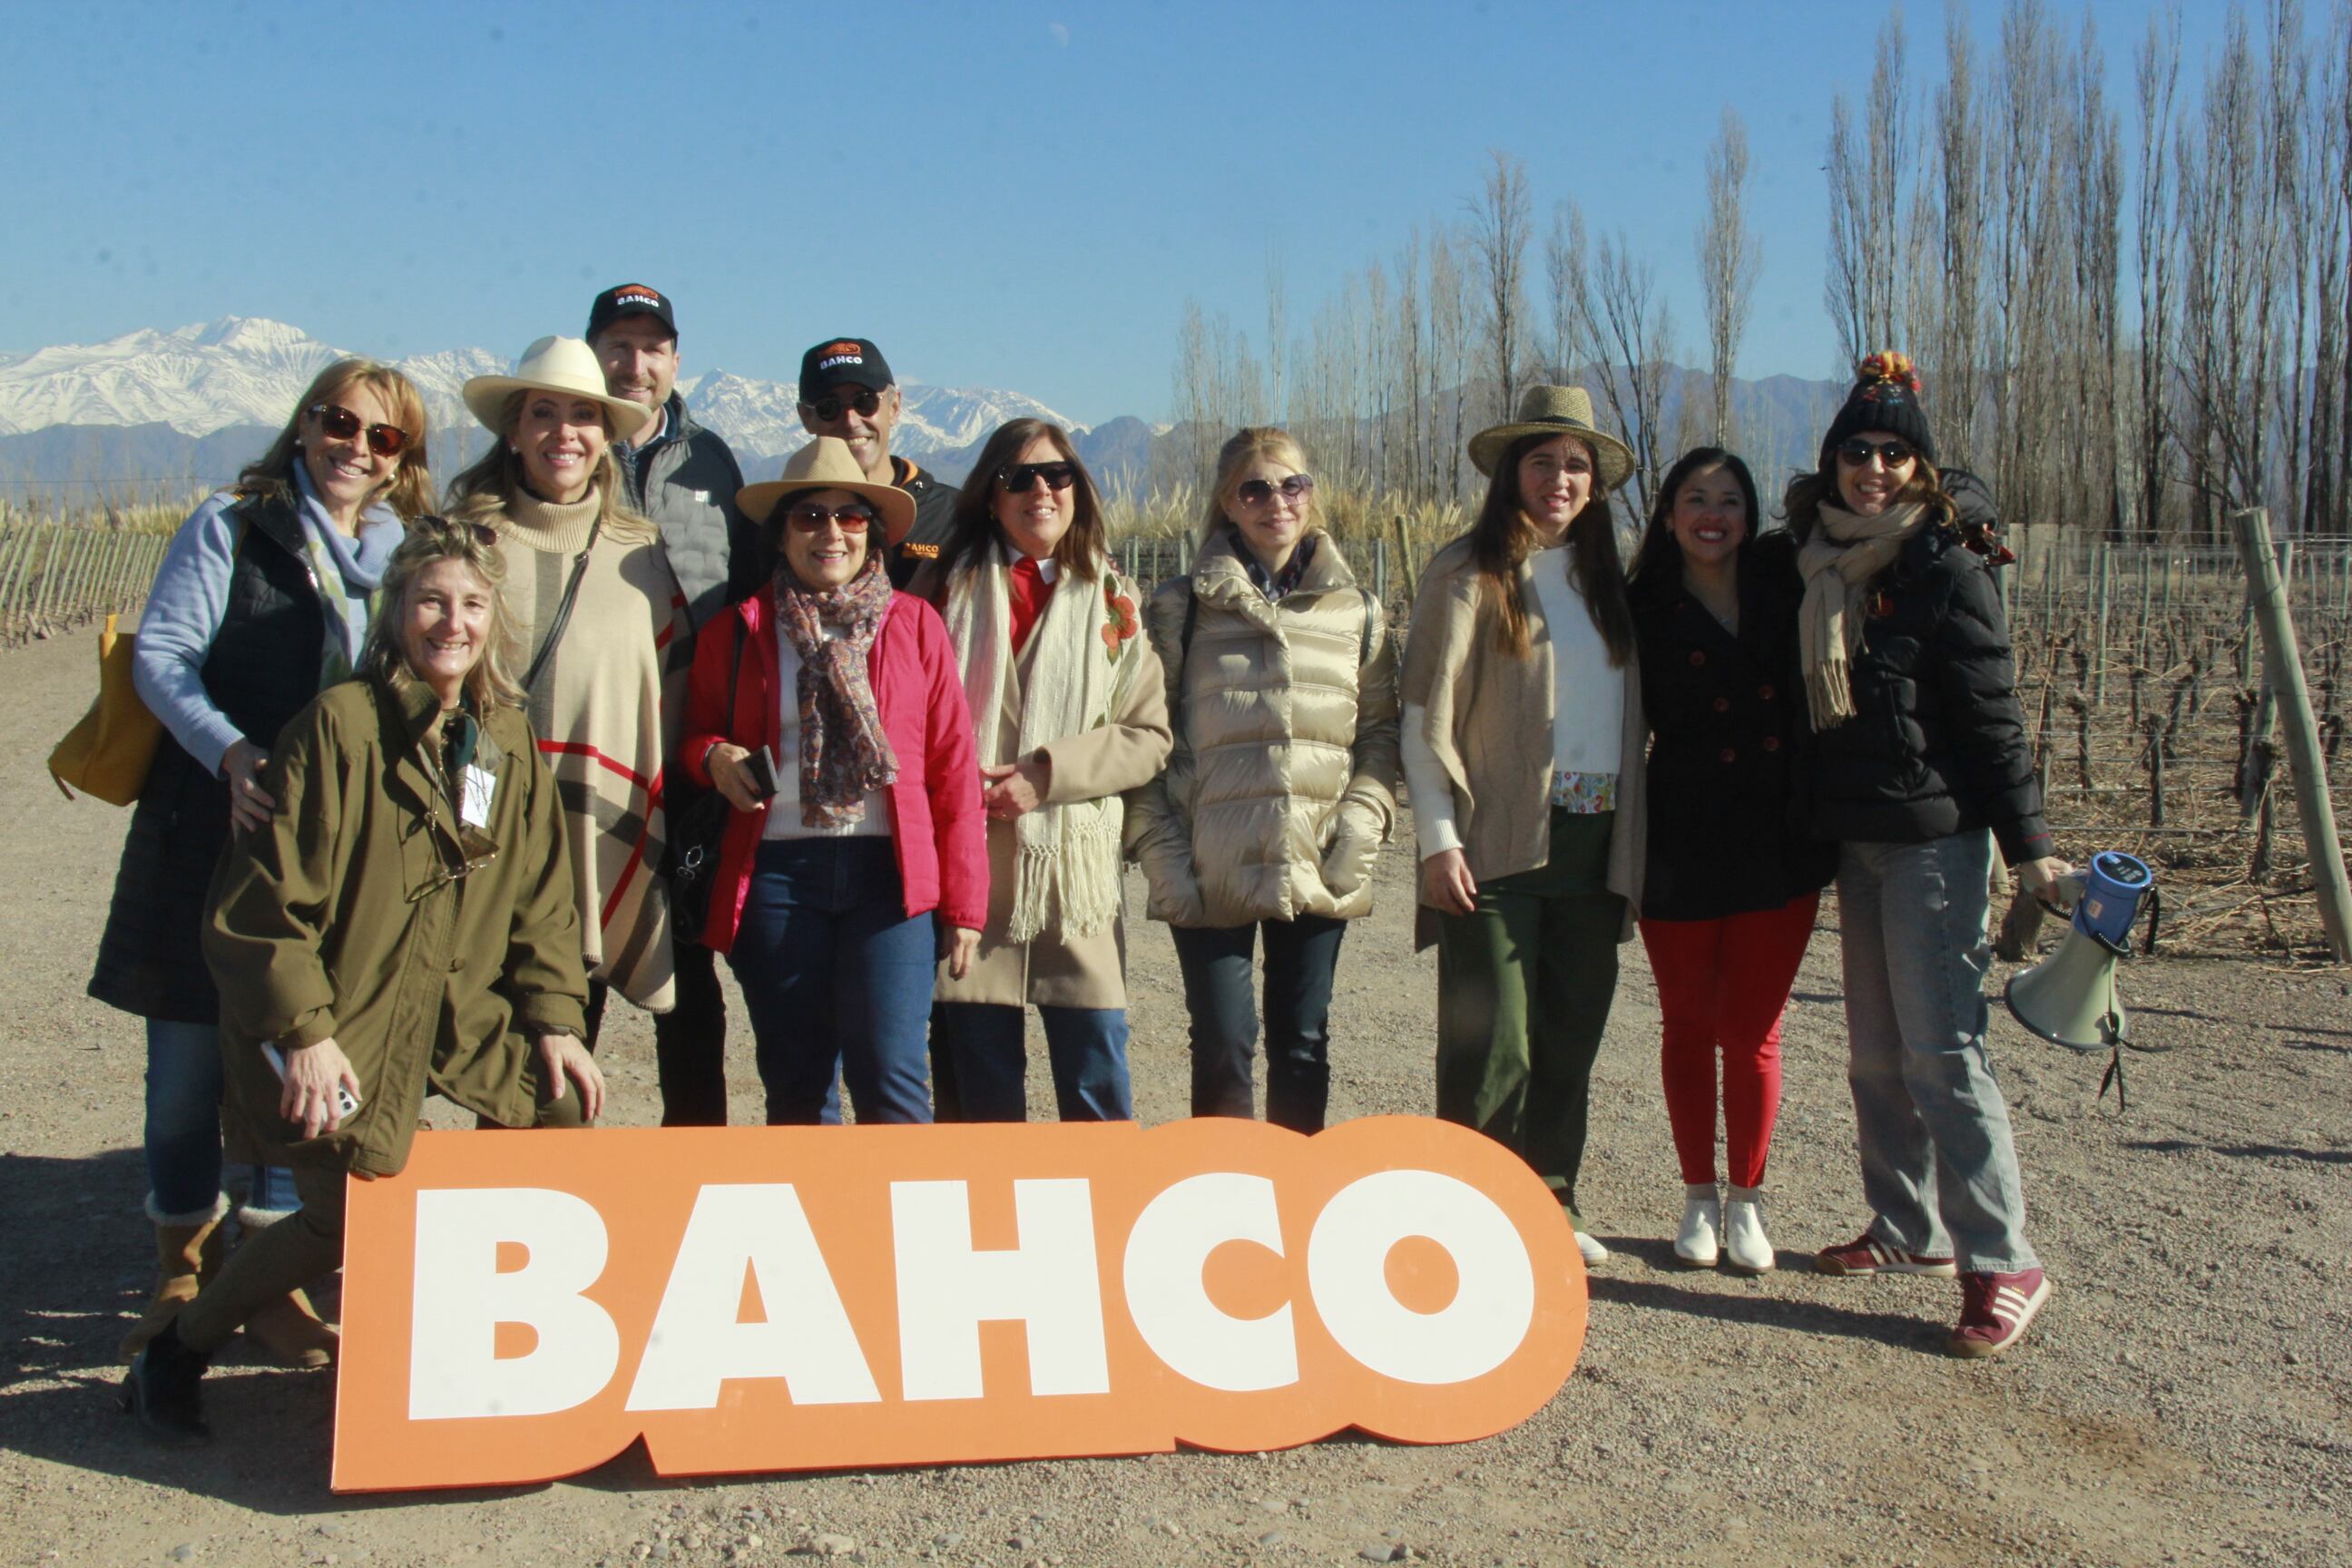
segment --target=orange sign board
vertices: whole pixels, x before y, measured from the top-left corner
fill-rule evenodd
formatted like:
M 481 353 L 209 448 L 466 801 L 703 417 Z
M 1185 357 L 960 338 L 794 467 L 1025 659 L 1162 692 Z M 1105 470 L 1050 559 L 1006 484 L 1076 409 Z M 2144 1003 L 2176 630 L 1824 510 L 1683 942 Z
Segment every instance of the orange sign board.
M 531 1483 L 576 1473 L 614 1457 L 642 1435 L 662 1474 L 704 1474 L 1169 1451 L 1180 1442 L 1225 1451 L 1290 1447 L 1352 1426 L 1402 1442 L 1453 1442 L 1499 1433 L 1542 1407 L 1571 1371 L 1586 1329 L 1585 1280 L 1569 1225 L 1546 1187 L 1511 1153 L 1479 1134 L 1430 1119 L 1351 1121 L 1310 1138 L 1253 1121 L 1208 1118 L 1152 1128 L 1114 1124 L 421 1133 L 401 1177 L 351 1183 L 333 1486 L 345 1491 Z

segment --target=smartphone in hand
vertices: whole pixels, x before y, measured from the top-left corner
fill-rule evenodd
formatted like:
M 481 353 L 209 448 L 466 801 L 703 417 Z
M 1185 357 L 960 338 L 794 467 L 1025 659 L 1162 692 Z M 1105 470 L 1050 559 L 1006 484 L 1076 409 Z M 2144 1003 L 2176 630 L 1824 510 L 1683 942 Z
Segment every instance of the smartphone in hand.
M 747 754 L 741 764 L 749 779 L 755 797 L 762 801 L 772 799 L 778 793 L 777 763 L 772 751 L 765 745 Z
M 336 1089 L 338 1120 L 350 1118 L 360 1109 L 360 1101 L 352 1092 L 348 1086 L 339 1082 Z M 261 1047 L 266 1059 L 282 1083 L 287 1073 L 287 1065 L 283 1051 L 273 1043 L 265 1043 Z

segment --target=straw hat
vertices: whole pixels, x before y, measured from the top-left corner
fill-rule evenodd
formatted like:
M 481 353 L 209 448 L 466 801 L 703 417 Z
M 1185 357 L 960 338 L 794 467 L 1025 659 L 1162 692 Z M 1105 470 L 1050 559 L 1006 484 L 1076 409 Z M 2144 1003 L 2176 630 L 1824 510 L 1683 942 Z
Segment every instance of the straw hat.
M 783 465 L 781 480 L 749 485 L 737 491 L 737 505 L 753 523 L 764 524 L 784 496 L 802 491 L 830 489 L 848 491 L 869 502 L 885 523 L 886 538 L 901 539 L 912 527 L 916 503 L 912 494 L 898 487 L 871 481 L 844 439 L 821 435 L 792 455 Z
M 461 392 L 467 406 L 482 425 L 496 432 L 506 398 L 517 391 L 543 390 L 594 401 L 604 408 L 613 438 L 631 442 L 658 417 L 658 411 L 608 394 L 601 364 L 593 350 L 582 340 L 549 335 L 533 342 L 519 360 L 511 375 L 474 377 L 466 382 Z
M 1496 464 L 1513 442 L 1531 435 L 1574 435 L 1590 443 L 1594 450 L 1601 489 L 1605 492 L 1623 484 L 1634 467 L 1634 455 L 1622 441 L 1594 427 L 1592 402 L 1582 387 L 1536 384 L 1524 389 L 1515 419 L 1481 431 L 1468 441 L 1468 456 L 1480 472 L 1493 478 Z

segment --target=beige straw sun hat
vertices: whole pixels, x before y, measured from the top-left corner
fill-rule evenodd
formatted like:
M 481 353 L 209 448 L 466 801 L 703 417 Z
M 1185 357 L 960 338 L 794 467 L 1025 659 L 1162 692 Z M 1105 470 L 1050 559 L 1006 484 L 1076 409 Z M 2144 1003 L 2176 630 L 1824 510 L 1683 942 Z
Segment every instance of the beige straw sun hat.
M 1515 419 L 1483 429 L 1470 439 L 1466 451 L 1480 472 L 1493 478 L 1496 464 L 1511 444 L 1523 437 L 1537 435 L 1574 435 L 1593 447 L 1601 490 L 1612 490 L 1623 483 L 1634 467 L 1634 455 L 1624 443 L 1595 427 L 1591 398 L 1582 387 L 1538 384 L 1524 389 Z
M 869 502 L 883 521 L 888 539 L 902 539 L 914 523 L 915 501 L 912 494 L 898 487 L 871 481 L 843 438 L 820 436 L 793 454 L 784 463 L 781 479 L 745 486 L 736 493 L 737 505 L 751 521 L 764 525 L 782 499 L 795 492 L 826 489 L 848 491 Z
M 461 395 L 467 407 L 480 423 L 496 433 L 507 398 L 517 391 L 547 391 L 594 401 L 605 409 L 611 435 L 616 440 L 632 441 L 659 417 L 658 411 L 609 394 L 601 366 L 593 351 L 582 340 L 551 335 L 538 339 L 526 349 L 509 375 L 472 377 L 464 384 Z

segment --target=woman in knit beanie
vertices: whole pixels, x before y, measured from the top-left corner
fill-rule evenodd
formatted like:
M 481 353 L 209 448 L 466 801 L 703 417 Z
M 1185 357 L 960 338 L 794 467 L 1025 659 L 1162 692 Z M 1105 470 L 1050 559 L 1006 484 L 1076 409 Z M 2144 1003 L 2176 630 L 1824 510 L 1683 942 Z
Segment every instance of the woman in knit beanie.
M 2016 694 L 2011 646 L 1998 591 L 1978 535 L 1965 535 L 1937 472 L 1918 378 L 1905 355 L 1883 352 L 1861 361 L 1856 383 L 1822 441 L 1819 468 L 1790 485 L 1786 502 L 1805 586 L 1799 636 L 1811 729 L 1806 780 L 1811 830 L 1841 845 L 1837 882 L 1853 1089 L 1864 1186 L 1874 1217 L 1857 1240 L 1817 1254 L 1817 1268 L 1832 1275 L 1907 1274 L 1961 1278 L 1962 1310 L 1949 1346 L 1959 1356 L 1997 1355 L 2019 1342 L 2050 1289 L 2023 1230 L 2024 1205 L 2007 1108 L 1985 1051 L 1990 859 L 1995 843 L 2027 889 L 2049 898 L 2069 866 L 2054 856 Z

